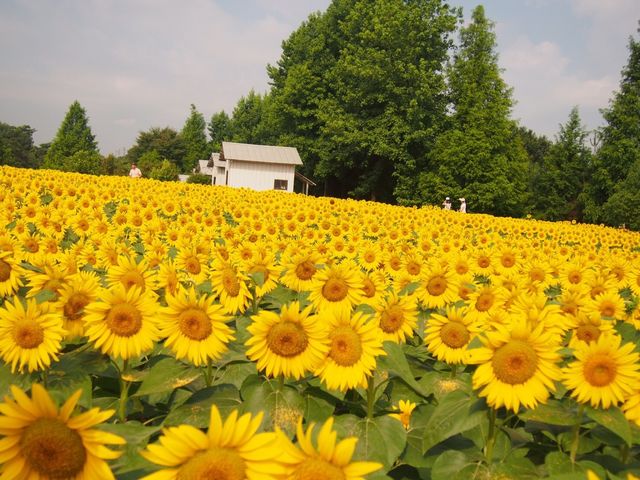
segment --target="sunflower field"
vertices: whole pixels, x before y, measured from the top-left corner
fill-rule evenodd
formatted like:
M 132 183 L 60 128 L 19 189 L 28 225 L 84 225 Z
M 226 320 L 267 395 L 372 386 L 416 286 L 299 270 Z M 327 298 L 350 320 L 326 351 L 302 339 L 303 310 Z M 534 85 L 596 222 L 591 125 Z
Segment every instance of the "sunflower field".
M 99 177 L 0 166 L 0 479 L 293 480 L 476 479 L 632 479 L 640 477 L 640 234 L 620 229 L 458 213 L 429 207 L 407 208 L 367 202 L 117 177 Z

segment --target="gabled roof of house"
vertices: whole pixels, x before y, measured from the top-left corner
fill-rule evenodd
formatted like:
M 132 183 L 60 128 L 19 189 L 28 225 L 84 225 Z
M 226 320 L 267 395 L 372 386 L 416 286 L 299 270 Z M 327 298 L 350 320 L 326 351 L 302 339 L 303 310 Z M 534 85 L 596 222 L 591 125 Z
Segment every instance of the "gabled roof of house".
M 225 159 L 231 161 L 242 161 L 266 163 L 273 163 L 297 165 L 302 165 L 302 161 L 296 148 L 292 147 L 261 145 L 227 142 L 222 142 L 222 154 Z

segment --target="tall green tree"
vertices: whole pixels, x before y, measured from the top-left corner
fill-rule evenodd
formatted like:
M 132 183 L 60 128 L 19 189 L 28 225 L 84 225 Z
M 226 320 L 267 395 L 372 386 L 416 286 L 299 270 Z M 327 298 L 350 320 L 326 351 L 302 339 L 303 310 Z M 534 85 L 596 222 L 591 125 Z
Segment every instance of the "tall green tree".
M 589 133 L 582 124 L 577 106 L 571 110 L 567 123 L 560 126 L 556 140 L 544 157 L 541 167 L 533 178 L 533 209 L 537 217 L 552 220 L 575 219 L 581 221 L 583 217 L 585 191 L 590 177 L 591 167 L 591 152 L 587 144 Z
M 211 139 L 210 149 L 215 152 L 220 152 L 222 141 L 230 141 L 233 137 L 233 131 L 231 119 L 224 110 L 216 113 L 214 113 L 211 118 L 208 127 L 209 135 Z
M 184 161 L 187 154 L 187 148 L 183 138 L 173 129 L 169 127 L 162 128 L 154 127 L 147 131 L 139 133 L 135 144 L 128 150 L 127 155 L 129 162 L 136 163 L 140 163 L 141 157 L 145 154 L 153 151 L 157 152 L 159 160 L 166 159 L 175 165 L 180 171 L 187 171 L 187 167 Z M 143 174 L 148 174 L 143 171 Z
M 206 133 L 207 127 L 206 122 L 202 113 L 198 112 L 194 104 L 190 105 L 190 114 L 186 121 L 180 133 L 183 139 L 187 151 L 183 161 L 185 171 L 191 171 L 196 165 L 198 160 L 203 159 L 208 159 L 210 155 L 209 146 Z
M 478 6 L 473 10 L 470 24 L 460 30 L 460 45 L 448 70 L 448 77 L 451 113 L 447 130 L 439 136 L 433 149 L 430 153 L 427 171 L 420 175 L 420 186 L 419 193 L 427 203 L 439 204 L 445 196 L 466 198 L 471 211 L 516 216 L 523 214 L 526 198 L 526 178 L 528 167 L 528 158 L 514 122 L 510 117 L 512 108 L 511 90 L 502 79 L 496 52 L 496 38 L 492 22 L 486 18 L 483 6 Z
M 600 147 L 594 159 L 594 166 L 585 213 L 588 220 L 595 222 L 602 222 L 615 225 L 620 222 L 620 218 L 612 218 L 607 212 L 611 212 L 612 208 L 605 208 L 605 204 L 616 191 L 618 185 L 626 179 L 640 158 L 640 41 L 630 37 L 629 42 L 629 56 L 627 64 L 622 71 L 619 91 L 615 94 L 608 107 L 602 111 L 606 124 L 600 133 L 601 142 Z
M 61 169 L 65 163 L 66 159 L 81 151 L 87 152 L 89 154 L 99 154 L 97 143 L 89 125 L 88 117 L 85 110 L 76 99 L 70 106 L 46 154 L 43 167 L 57 169 Z
M 27 125 L 19 126 L 12 126 L 6 123 L 0 122 L 0 165 L 8 165 L 25 168 L 37 168 L 36 154 L 33 139 L 34 129 Z
M 307 175 L 324 183 L 324 192 L 328 194 L 380 200 L 410 202 L 415 185 L 415 173 L 433 142 L 445 113 L 444 80 L 442 69 L 456 24 L 456 11 L 440 0 L 334 0 L 325 13 L 313 15 L 284 42 L 282 58 L 268 70 L 272 81 L 272 106 L 281 143 L 294 145 L 300 148 Z
M 236 142 L 258 144 L 267 144 L 274 143 L 275 139 L 274 134 L 270 126 L 270 99 L 268 94 L 263 95 L 251 90 L 248 95 L 241 97 L 233 110 L 231 122 L 232 140 Z

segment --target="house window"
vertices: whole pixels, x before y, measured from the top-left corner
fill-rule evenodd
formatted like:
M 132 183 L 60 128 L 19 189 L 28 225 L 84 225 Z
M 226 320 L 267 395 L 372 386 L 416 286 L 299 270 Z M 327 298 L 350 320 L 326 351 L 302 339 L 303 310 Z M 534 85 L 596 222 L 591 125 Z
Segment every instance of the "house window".
M 287 190 L 288 188 L 288 180 L 276 179 L 274 181 L 274 189 L 277 190 Z

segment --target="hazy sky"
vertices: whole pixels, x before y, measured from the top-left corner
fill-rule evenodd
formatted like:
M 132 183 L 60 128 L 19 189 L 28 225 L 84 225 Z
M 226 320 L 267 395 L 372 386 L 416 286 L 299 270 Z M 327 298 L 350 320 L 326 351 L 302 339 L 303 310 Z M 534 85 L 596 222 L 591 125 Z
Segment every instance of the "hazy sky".
M 265 65 L 276 62 L 281 52 L 281 43 L 311 12 L 327 9 L 329 0 L 0 0 L 0 121 L 14 125 L 28 124 L 36 129 L 36 144 L 52 140 L 70 104 L 77 99 L 86 110 L 102 153 L 124 153 L 135 141 L 137 134 L 154 126 L 181 129 L 193 102 L 209 121 L 212 114 L 223 109 L 230 114 L 238 99 L 253 89 L 263 93 L 269 88 Z M 636 33 L 640 12 L 640 0 L 489 0 L 484 2 L 486 14 L 496 25 L 500 66 L 504 69 L 503 78 L 514 90 L 514 117 L 532 130 L 553 137 L 575 104 L 579 106 L 581 116 L 588 129 L 603 123 L 598 109 L 606 107 L 613 91 L 619 89 L 620 73 L 628 58 L 628 38 Z M 451 0 L 450 4 L 462 6 L 467 18 L 477 1 Z

